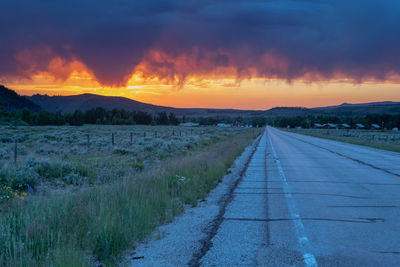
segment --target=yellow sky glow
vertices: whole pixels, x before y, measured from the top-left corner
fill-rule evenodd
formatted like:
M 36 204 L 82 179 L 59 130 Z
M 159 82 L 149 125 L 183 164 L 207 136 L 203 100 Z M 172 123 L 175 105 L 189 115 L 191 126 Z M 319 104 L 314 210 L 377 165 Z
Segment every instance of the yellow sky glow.
M 313 107 L 339 104 L 345 102 L 356 103 L 382 101 L 400 101 L 400 83 L 383 83 L 372 82 L 356 84 L 343 81 L 315 82 L 292 81 L 291 83 L 276 79 L 268 80 L 255 78 L 248 80 L 238 81 L 234 78 L 212 77 L 189 77 L 182 88 L 170 84 L 157 78 L 144 79 L 140 72 L 135 72 L 125 87 L 103 87 L 95 80 L 91 74 L 84 70 L 72 72 L 68 78 L 63 80 L 57 79 L 47 73 L 39 73 L 28 79 L 9 80 L 5 85 L 23 95 L 30 95 L 38 93 L 52 95 L 71 95 L 85 93 L 89 93 L 112 96 L 122 96 L 143 102 L 157 105 L 177 107 L 220 108 L 250 109 L 263 110 L 278 106 L 294 106 Z

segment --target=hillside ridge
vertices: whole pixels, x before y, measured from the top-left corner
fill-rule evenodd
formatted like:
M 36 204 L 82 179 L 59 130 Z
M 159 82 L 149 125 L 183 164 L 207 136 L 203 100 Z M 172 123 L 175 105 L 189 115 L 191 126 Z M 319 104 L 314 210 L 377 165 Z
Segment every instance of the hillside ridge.
M 21 96 L 12 90 L 0 85 L 0 105 L 7 110 L 12 111 L 27 108 L 32 111 L 38 111 L 42 109 L 51 112 L 59 111 L 63 113 L 72 113 L 76 110 L 86 111 L 94 108 L 101 107 L 107 110 L 118 109 L 124 109 L 128 111 L 136 111 L 152 113 L 163 112 L 172 112 L 178 115 L 195 116 L 264 116 L 268 117 L 279 116 L 288 116 L 286 117 L 314 115 L 315 116 L 362 116 L 368 114 L 396 114 L 400 113 L 400 102 L 388 101 L 361 103 L 343 103 L 339 105 L 309 108 L 303 107 L 275 107 L 268 110 L 250 110 L 228 109 L 196 108 L 177 108 L 165 106 L 161 106 L 145 103 L 121 96 L 106 96 L 88 93 L 66 96 L 53 96 L 38 94 L 30 96 Z
M 20 110 L 25 108 L 31 111 L 37 111 L 41 110 L 40 106 L 36 104 L 30 100 L 25 97 L 18 94 L 14 91 L 5 87 L 6 86 L 0 85 L 0 107 L 3 108 L 8 111 L 15 111 Z

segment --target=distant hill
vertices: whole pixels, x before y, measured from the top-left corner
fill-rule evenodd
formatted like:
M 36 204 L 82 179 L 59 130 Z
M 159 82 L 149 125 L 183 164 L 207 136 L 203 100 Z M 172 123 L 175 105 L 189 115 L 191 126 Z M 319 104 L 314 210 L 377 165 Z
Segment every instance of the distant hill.
M 85 94 L 69 96 L 51 96 L 37 94 L 27 98 L 49 112 L 61 111 L 63 113 L 72 113 L 76 110 L 80 110 L 84 111 L 98 107 L 102 107 L 107 110 L 118 109 L 124 109 L 128 111 L 142 111 L 150 113 L 163 112 L 172 112 L 178 115 L 197 116 L 253 116 L 257 115 L 259 116 L 263 115 L 263 111 L 249 111 L 229 109 L 215 109 L 193 108 L 177 108 L 160 106 L 144 103 L 127 98 L 122 97 L 106 96 L 91 94 Z
M 299 116 L 310 115 L 310 109 L 302 107 L 275 107 L 264 112 L 264 115 L 269 116 L 286 116 L 284 117 Z
M 364 116 L 368 114 L 389 114 L 391 115 L 400 114 L 400 102 L 385 101 L 383 102 L 378 102 L 364 103 L 354 104 L 344 103 L 340 105 L 333 106 L 319 107 L 314 108 L 294 107 L 279 107 L 273 108 L 264 112 L 264 116 L 279 116 L 283 117 L 304 116 L 310 115 L 315 116 L 330 116 L 351 117 Z
M 172 112 L 180 116 L 186 115 L 191 117 L 206 116 L 229 116 L 233 117 L 237 116 L 248 117 L 282 117 L 305 116 L 309 115 L 316 116 L 342 116 L 349 117 L 364 116 L 367 114 L 400 114 L 400 102 L 395 102 L 389 101 L 353 104 L 345 103 L 335 106 L 319 107 L 315 108 L 293 107 L 277 107 L 267 110 L 246 110 L 224 109 L 188 108 L 177 108 L 160 106 L 144 103 L 127 98 L 111 96 L 104 96 L 92 94 L 86 94 L 67 96 L 51 96 L 45 95 L 21 96 L 13 91 L 0 85 L 0 106 L 12 111 L 27 108 L 33 111 L 38 111 L 42 109 L 51 112 L 60 111 L 63 113 L 72 113 L 76 110 L 80 110 L 84 111 L 98 107 L 102 107 L 107 110 L 118 109 L 124 109 L 128 111 L 142 111 L 150 113 L 163 112 Z
M 393 102 L 389 101 L 355 104 L 344 103 L 340 105 L 314 108 L 294 107 L 276 107 L 265 111 L 249 110 L 221 109 L 187 108 L 175 108 L 148 104 L 122 97 L 104 96 L 92 94 L 80 94 L 82 95 L 63 96 L 34 95 L 28 98 L 41 107 L 48 111 L 54 112 L 59 110 L 63 113 L 71 113 L 78 109 L 84 111 L 98 107 L 102 107 L 108 110 L 116 108 L 131 111 L 142 111 L 152 113 L 160 112 L 164 111 L 169 112 L 173 112 L 178 115 L 195 116 L 241 116 L 245 117 L 252 116 L 263 116 L 267 117 L 286 116 L 286 117 L 311 115 L 318 116 L 347 116 L 351 117 L 358 116 L 362 116 L 375 113 L 380 114 L 400 114 L 400 102 Z
M 124 109 L 128 111 L 144 111 L 149 112 L 170 111 L 174 111 L 174 108 L 158 106 L 144 103 L 123 97 L 105 96 L 90 94 L 85 94 L 69 96 L 52 96 L 36 94 L 28 98 L 33 102 L 40 106 L 44 109 L 51 112 L 61 111 L 63 113 L 71 113 L 77 110 L 86 111 L 93 108 L 102 107 L 107 110 L 118 109 Z
M 324 110 L 341 108 L 348 107 L 364 107 L 375 106 L 394 105 L 400 105 L 400 102 L 387 101 L 383 101 L 381 102 L 377 102 L 361 103 L 357 103 L 353 104 L 349 103 L 343 103 L 339 105 L 329 106 L 324 107 L 310 108 L 313 110 L 319 110 L 324 109 Z
M 354 104 L 344 103 L 340 105 L 336 106 L 321 107 L 315 108 L 310 109 L 310 114 L 315 115 L 345 116 L 351 117 L 358 116 L 363 116 L 369 114 L 389 114 L 393 115 L 396 114 L 400 114 L 400 102 L 385 101 L 381 102 L 377 102 L 365 103 Z
M 16 111 L 25 108 L 33 112 L 38 111 L 41 109 L 39 106 L 23 96 L 18 95 L 16 92 L 7 88 L 2 85 L 0 85 L 0 107 L 1 107 L 8 111 Z

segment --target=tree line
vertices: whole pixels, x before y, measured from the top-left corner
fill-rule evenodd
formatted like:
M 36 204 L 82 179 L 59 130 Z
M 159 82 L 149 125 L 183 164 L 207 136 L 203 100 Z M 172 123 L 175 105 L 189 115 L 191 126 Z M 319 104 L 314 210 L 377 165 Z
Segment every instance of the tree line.
M 137 124 L 150 125 L 178 125 L 180 122 L 174 113 L 160 112 L 154 115 L 146 112 L 126 111 L 122 109 L 105 110 L 104 108 L 99 107 L 97 108 L 91 109 L 84 112 L 79 110 L 72 113 L 67 113 L 63 114 L 59 111 L 55 112 L 42 111 L 33 113 L 26 109 L 15 112 L 9 112 L 0 109 L 0 120 L 4 122 L 23 122 L 24 124 L 41 126 L 50 125 L 67 125 L 80 126 L 84 124 L 124 125 L 133 125 Z
M 72 113 L 63 114 L 59 111 L 55 112 L 42 111 L 33 113 L 26 109 L 14 112 L 9 112 L 0 108 L 0 124 L 8 124 L 40 126 L 53 125 L 65 125 L 80 126 L 84 124 L 117 125 L 133 125 L 137 124 L 144 125 L 178 125 L 182 122 L 194 122 L 200 125 L 216 125 L 219 123 L 226 123 L 238 125 L 249 125 L 263 127 L 266 123 L 266 119 L 262 117 L 243 118 L 239 116 L 237 117 L 224 117 L 220 116 L 210 117 L 193 117 L 189 118 L 185 116 L 177 117 L 174 113 L 160 112 L 153 114 L 145 112 L 131 111 L 127 111 L 123 109 L 117 109 L 109 110 L 99 107 L 84 112 L 79 110 Z
M 85 124 L 120 125 L 133 125 L 137 124 L 144 125 L 177 125 L 183 122 L 194 122 L 200 125 L 216 125 L 219 123 L 224 123 L 236 125 L 249 125 L 262 127 L 267 124 L 279 127 L 293 127 L 311 128 L 314 123 L 331 123 L 338 124 L 345 123 L 351 125 L 361 123 L 368 127 L 372 124 L 377 124 L 387 129 L 400 128 L 400 114 L 395 115 L 381 114 L 369 114 L 364 116 L 354 117 L 322 116 L 314 116 L 310 115 L 306 116 L 286 117 L 244 117 L 239 116 L 235 117 L 224 116 L 202 117 L 177 117 L 174 113 L 160 112 L 153 114 L 147 112 L 133 111 L 127 111 L 123 109 L 119 109 L 107 110 L 100 107 L 88 110 L 84 112 L 79 110 L 72 113 L 67 113 L 42 111 L 33 113 L 26 109 L 18 111 L 10 112 L 0 107 L 0 124 L 35 125 L 43 126 L 48 125 L 68 125 L 79 126 Z

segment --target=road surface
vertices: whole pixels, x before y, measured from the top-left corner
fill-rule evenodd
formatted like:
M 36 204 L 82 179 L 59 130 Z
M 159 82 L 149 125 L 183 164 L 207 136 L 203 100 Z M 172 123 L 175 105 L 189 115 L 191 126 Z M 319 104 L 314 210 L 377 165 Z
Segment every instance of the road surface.
M 400 154 L 391 152 L 285 132 L 268 127 L 255 152 L 242 179 L 234 191 L 232 200 L 226 207 L 222 222 L 211 239 L 212 244 L 198 261 L 199 265 L 206 266 L 400 266 Z

